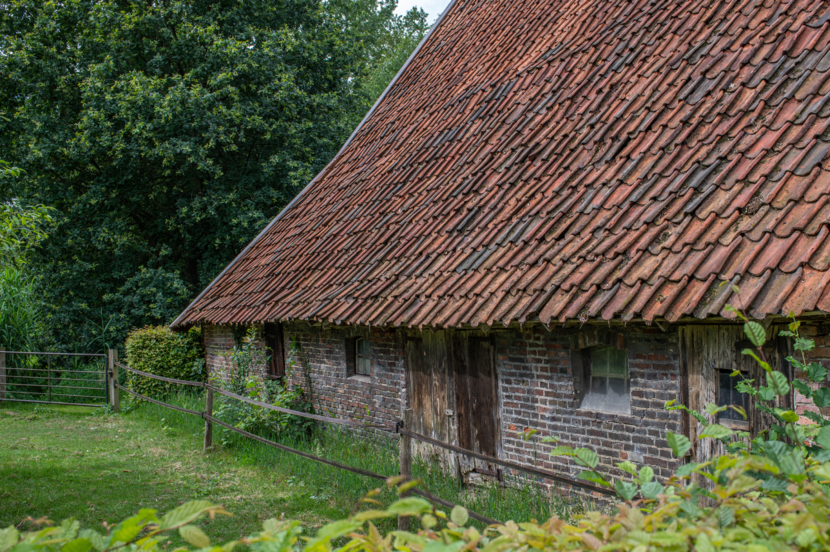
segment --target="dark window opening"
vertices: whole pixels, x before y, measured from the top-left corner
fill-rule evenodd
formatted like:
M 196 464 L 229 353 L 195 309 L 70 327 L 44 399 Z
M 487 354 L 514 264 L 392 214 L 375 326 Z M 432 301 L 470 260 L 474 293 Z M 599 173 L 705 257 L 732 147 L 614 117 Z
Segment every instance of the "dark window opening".
M 266 346 L 268 350 L 267 354 L 269 358 L 268 363 L 268 375 L 272 378 L 281 378 L 285 376 L 285 362 L 283 342 L 283 332 L 282 324 L 278 323 L 266 323 L 264 329 Z
M 719 382 L 718 387 L 718 398 L 717 402 L 718 406 L 735 406 L 742 407 L 747 414 L 749 410 L 749 395 L 745 393 L 740 393 L 736 388 L 737 385 L 743 378 L 741 374 L 733 376 L 732 370 L 724 369 L 718 369 Z M 726 408 L 728 409 L 718 414 L 719 420 L 727 420 L 742 423 L 746 423 L 742 415 L 731 408 Z
M 602 411 L 626 413 L 630 413 L 630 383 L 627 353 L 614 347 L 605 346 L 587 349 L 583 351 L 582 360 L 585 387 L 581 404 L 581 408 Z
M 371 375 L 371 364 L 368 341 L 363 338 L 356 337 L 346 339 L 346 350 L 347 376 L 363 375 L 367 376 Z

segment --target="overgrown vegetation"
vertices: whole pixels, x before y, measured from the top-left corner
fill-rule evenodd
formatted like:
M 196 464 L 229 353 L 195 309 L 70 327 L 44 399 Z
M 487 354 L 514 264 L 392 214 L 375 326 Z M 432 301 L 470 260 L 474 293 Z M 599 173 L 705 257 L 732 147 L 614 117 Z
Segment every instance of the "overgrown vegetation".
M 201 345 L 201 333 L 199 329 L 193 329 L 186 333 L 177 333 L 164 326 L 148 326 L 134 331 L 128 334 L 125 346 L 126 352 L 126 364 L 134 369 L 169 378 L 198 382 L 205 381 L 206 375 L 204 364 L 204 351 Z M 128 372 L 126 377 L 129 388 L 136 392 L 149 397 L 162 397 L 183 386 L 178 385 L 136 375 Z
M 252 326 L 247 331 L 245 336 L 225 356 L 230 362 L 226 380 L 215 376 L 211 381 L 233 393 L 275 406 L 301 412 L 313 413 L 313 406 L 303 389 L 290 383 L 299 358 L 299 349 L 294 341 L 291 345 L 284 378 L 277 380 L 265 379 L 256 372 L 256 367 L 265 367 L 271 358 L 257 344 L 257 329 Z M 217 418 L 238 428 L 271 439 L 297 439 L 309 437 L 316 424 L 310 419 L 268 409 L 220 395 L 216 397 L 218 404 L 214 411 Z M 230 431 L 219 427 L 222 442 L 227 442 Z
M 38 293 L 46 324 L 39 346 L 68 351 L 92 342 L 119 346 L 132 328 L 169 323 L 299 191 L 333 157 L 426 29 L 425 13 L 415 9 L 403 17 L 394 15 L 395 0 L 250 0 L 243 2 L 173 0 L 160 2 L 14 0 L 0 4 L 0 72 L 5 77 L 0 97 L 7 119 L 0 119 L 0 148 L 21 178 L 0 178 L 0 197 L 18 198 L 23 204 L 54 206 L 57 228 L 37 251 L 33 266 L 44 279 Z

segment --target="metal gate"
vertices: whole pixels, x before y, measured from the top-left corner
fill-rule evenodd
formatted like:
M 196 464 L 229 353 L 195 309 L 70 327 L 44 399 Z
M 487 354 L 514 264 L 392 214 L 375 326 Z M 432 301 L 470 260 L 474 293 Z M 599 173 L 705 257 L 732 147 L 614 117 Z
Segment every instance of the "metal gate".
M 0 401 L 55 404 L 83 406 L 105 406 L 108 402 L 107 354 L 0 351 Z

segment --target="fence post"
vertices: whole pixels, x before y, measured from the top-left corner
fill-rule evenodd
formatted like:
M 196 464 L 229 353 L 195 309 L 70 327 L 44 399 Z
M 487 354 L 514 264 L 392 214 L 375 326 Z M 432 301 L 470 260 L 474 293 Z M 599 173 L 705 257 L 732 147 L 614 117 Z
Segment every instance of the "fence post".
M 412 447 L 411 438 L 401 433 L 399 446 L 400 456 L 400 474 L 403 484 L 411 479 L 412 457 Z M 404 411 L 403 424 L 403 429 L 412 430 L 414 418 L 414 413 L 413 409 L 407 409 Z M 410 516 L 399 516 L 398 521 L 398 531 L 409 531 L 410 527 Z M 410 494 L 407 490 L 400 494 L 402 498 Z
M 208 417 L 212 417 L 213 407 L 213 390 L 207 386 L 206 391 L 206 403 L 205 412 L 207 417 L 205 419 L 205 427 L 203 449 L 204 452 L 208 452 L 212 447 L 212 423 Z
M 5 352 L 0 352 L 0 402 L 5 398 L 6 390 L 6 379 L 5 356 Z M 0 345 L 0 351 L 4 351 L 5 349 L 3 345 Z
M 118 350 L 108 349 L 107 356 L 108 372 L 110 376 L 109 385 L 110 383 L 110 402 L 113 412 L 120 412 L 120 395 L 119 390 L 116 386 L 118 379 L 118 368 L 116 364 L 118 357 Z

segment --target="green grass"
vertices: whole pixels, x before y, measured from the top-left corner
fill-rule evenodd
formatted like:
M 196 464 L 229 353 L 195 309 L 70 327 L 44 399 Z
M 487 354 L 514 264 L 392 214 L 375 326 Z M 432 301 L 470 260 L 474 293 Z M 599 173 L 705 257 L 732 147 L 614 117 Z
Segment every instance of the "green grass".
M 218 543 L 255 532 L 263 520 L 277 515 L 299 520 L 312 529 L 366 506 L 359 501 L 372 489 L 383 488 L 376 498 L 386 505 L 397 496 L 381 482 L 314 462 L 217 428 L 214 436 L 215 452 L 202 454 L 203 421 L 199 418 L 146 403 L 119 415 L 102 415 L 104 411 L 84 408 L 3 403 L 0 407 L 0 496 L 0 527 L 16 524 L 28 516 L 60 520 L 73 516 L 89 528 L 116 522 L 146 506 L 164 512 L 190 499 L 206 499 L 222 505 L 235 515 L 231 518 L 219 518 L 204 530 Z M 514 481 L 515 489 L 497 485 L 467 488 L 445 474 L 436 463 L 417 460 L 412 475 L 423 480 L 426 490 L 497 520 L 547 519 L 552 513 L 567 518 L 589 505 L 556 498 L 523 480 Z M 337 429 L 320 431 L 315 439 L 284 444 L 336 461 L 386 475 L 398 474 L 397 438 L 382 434 L 360 434 Z M 181 395 L 172 402 L 197 410 L 202 409 L 202 397 Z

